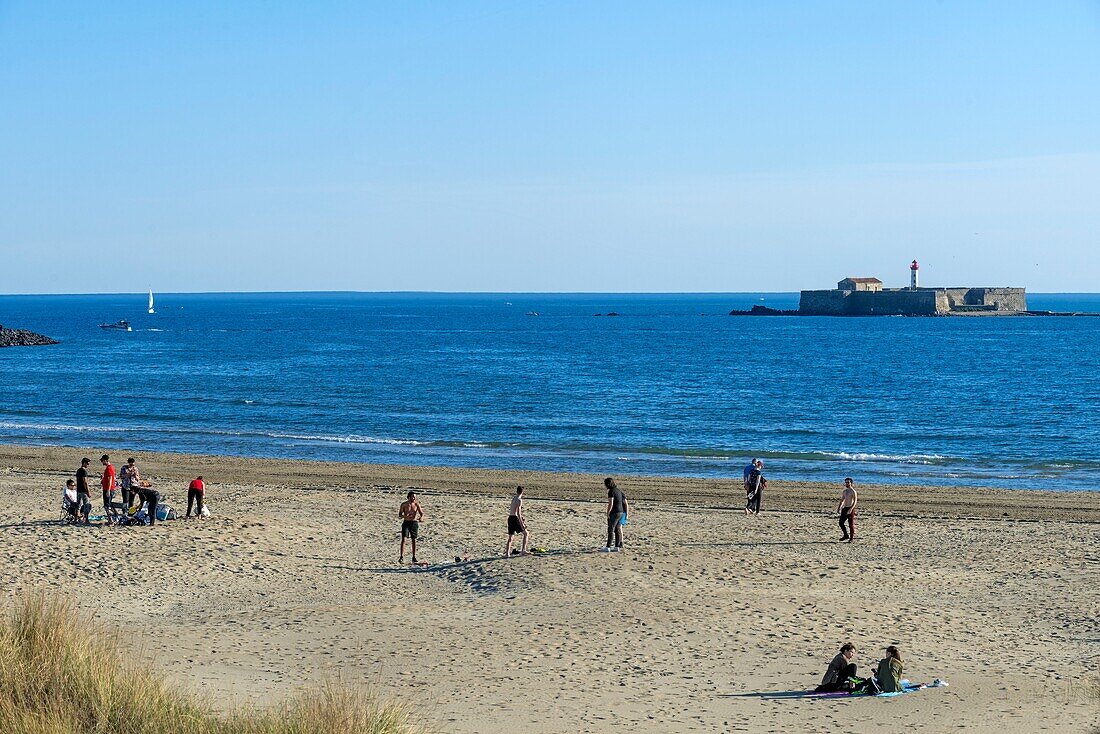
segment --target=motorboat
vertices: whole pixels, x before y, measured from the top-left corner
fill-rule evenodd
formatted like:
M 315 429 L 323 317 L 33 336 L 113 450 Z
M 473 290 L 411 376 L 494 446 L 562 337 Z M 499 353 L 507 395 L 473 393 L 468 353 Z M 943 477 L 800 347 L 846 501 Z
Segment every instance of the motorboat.
M 128 321 L 124 320 L 121 320 L 113 324 L 100 324 L 100 328 L 118 330 L 130 332 L 132 329 Z

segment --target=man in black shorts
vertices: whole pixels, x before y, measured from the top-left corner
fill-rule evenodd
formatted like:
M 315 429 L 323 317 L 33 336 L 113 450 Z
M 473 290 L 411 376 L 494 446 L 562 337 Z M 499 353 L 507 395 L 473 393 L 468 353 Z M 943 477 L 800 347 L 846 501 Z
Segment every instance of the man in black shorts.
M 506 557 L 510 557 L 514 534 L 522 534 L 522 544 L 520 553 L 526 556 L 528 552 L 529 535 L 522 509 L 523 487 L 519 485 L 511 502 L 508 519 L 508 535 L 505 552 Z
M 423 520 L 424 514 L 421 506 L 416 497 L 415 493 L 410 491 L 407 496 L 407 501 L 401 504 L 399 511 L 399 517 L 402 521 L 399 563 L 404 561 L 406 539 L 411 539 L 412 562 L 417 564 L 416 547 L 418 533 L 419 521 Z

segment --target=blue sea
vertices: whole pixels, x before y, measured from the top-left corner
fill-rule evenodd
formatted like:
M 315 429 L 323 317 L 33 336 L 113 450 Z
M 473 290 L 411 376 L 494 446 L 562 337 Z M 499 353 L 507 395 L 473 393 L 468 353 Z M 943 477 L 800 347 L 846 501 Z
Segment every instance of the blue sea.
M 1100 317 L 934 318 L 728 317 L 730 309 L 797 307 L 797 294 L 603 295 L 579 294 L 373 294 L 359 293 L 179 294 L 157 294 L 157 313 L 145 314 L 146 295 L 0 296 L 0 324 L 42 332 L 62 341 L 57 347 L 0 349 L 0 443 L 432 465 L 712 477 L 739 476 L 748 457 L 763 457 L 769 478 L 838 481 L 849 474 L 864 482 L 945 484 L 1071 490 L 1100 488 Z M 1100 312 L 1100 295 L 1031 295 L 1032 309 Z M 99 329 L 100 322 L 131 321 L 131 333 Z

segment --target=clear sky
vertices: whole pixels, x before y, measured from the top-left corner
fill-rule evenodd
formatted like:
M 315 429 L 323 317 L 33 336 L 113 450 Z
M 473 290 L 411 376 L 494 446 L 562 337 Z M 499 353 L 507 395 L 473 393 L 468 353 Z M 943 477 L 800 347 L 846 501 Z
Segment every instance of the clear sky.
M 213 290 L 769 291 L 829 287 L 845 275 L 878 276 L 889 285 L 907 284 L 909 260 L 918 258 L 926 285 L 1014 285 L 1037 291 L 1100 291 L 1100 2 L 1072 2 L 571 2 L 121 2 L 0 1 L 0 292 L 208 291 Z

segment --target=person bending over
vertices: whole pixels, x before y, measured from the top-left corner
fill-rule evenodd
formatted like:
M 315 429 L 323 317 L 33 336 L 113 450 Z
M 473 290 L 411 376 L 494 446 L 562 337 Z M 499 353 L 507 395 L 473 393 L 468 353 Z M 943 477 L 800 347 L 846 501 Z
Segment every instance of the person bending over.
M 159 493 L 151 487 L 138 488 L 138 494 L 146 506 L 147 520 L 147 524 L 151 526 L 156 524 L 157 507 L 161 498 Z
M 830 692 L 842 690 L 847 690 L 847 679 L 854 677 L 856 673 L 856 666 L 853 660 L 856 653 L 855 646 L 850 642 L 844 644 L 837 655 L 832 659 L 820 684 L 814 692 Z
M 424 519 L 424 513 L 415 493 L 410 491 L 407 496 L 407 501 L 401 504 L 399 510 L 399 518 L 402 522 L 401 531 L 401 539 L 399 563 L 404 561 L 406 539 L 411 540 L 412 562 L 418 563 L 416 552 L 419 522 Z
M 186 517 L 190 519 L 193 505 L 198 505 L 195 509 L 196 517 L 201 520 L 204 503 L 205 487 L 203 478 L 200 474 L 198 477 L 190 482 L 188 489 L 188 504 Z
M 522 504 L 524 488 L 519 485 L 511 502 L 507 521 L 508 533 L 504 557 L 510 557 L 514 534 L 522 534 L 521 555 L 528 555 L 529 533 L 523 513 Z

